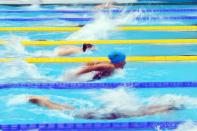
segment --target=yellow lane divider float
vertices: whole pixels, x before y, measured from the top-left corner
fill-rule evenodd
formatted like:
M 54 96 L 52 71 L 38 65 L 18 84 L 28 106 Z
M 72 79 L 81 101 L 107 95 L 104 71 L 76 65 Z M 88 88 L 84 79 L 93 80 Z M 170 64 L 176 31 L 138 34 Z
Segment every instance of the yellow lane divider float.
M 196 43 L 197 45 L 197 39 L 160 39 L 156 40 L 67 40 L 51 41 L 22 41 L 22 44 L 26 46 L 47 46 L 60 45 L 64 45 L 69 44 L 67 45 L 74 44 L 91 43 L 94 44 L 184 44 L 182 43 L 187 44 Z
M 99 44 L 197 44 L 197 39 L 156 39 L 152 40 L 66 40 L 50 41 L 21 41 L 21 45 L 22 44 L 25 46 L 52 46 L 63 45 L 80 44 L 86 43 Z M 6 42 L 7 41 L 0 40 L 0 44 L 5 44 Z
M 197 31 L 197 26 L 120 26 L 122 27 L 118 27 L 114 30 L 130 31 L 134 30 L 147 31 Z M 50 32 L 71 32 L 80 30 L 83 27 L 0 27 L 0 31 L 4 31 L 19 32 Z
M 63 45 L 80 44 L 86 43 L 99 44 L 197 44 L 197 39 L 155 39 L 153 40 L 65 40 L 49 41 L 45 41 L 41 40 L 39 41 L 26 41 L 28 40 L 21 41 L 21 45 L 22 44 L 25 46 L 48 46 Z M 6 41 L 2 40 L 0 40 L 0 45 L 2 45 L 6 43 Z
M 77 63 L 84 62 L 101 61 L 108 61 L 110 60 L 106 57 L 79 57 L 75 58 L 24 58 L 24 61 L 31 63 L 69 63 L 73 62 Z M 157 62 L 178 61 L 197 61 L 197 56 L 128 56 L 126 60 L 128 62 Z M 13 58 L 0 58 L 0 62 L 9 62 L 17 59 Z

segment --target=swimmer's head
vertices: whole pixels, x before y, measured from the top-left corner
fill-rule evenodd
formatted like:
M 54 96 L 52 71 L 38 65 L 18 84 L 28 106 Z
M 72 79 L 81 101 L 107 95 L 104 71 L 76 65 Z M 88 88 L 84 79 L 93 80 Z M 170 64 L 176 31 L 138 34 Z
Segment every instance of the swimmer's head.
M 125 63 L 126 65 L 125 59 L 126 61 L 126 55 L 120 52 L 115 52 L 117 51 L 110 53 L 108 56 L 109 60 L 110 58 L 111 63 L 115 65 L 116 68 L 124 68 Z
M 28 100 L 30 101 L 29 102 L 33 104 L 38 104 L 39 103 L 38 99 L 32 98 Z
M 95 46 L 91 44 L 87 43 L 84 43 L 83 46 L 83 52 L 86 52 L 88 50 L 95 50 Z

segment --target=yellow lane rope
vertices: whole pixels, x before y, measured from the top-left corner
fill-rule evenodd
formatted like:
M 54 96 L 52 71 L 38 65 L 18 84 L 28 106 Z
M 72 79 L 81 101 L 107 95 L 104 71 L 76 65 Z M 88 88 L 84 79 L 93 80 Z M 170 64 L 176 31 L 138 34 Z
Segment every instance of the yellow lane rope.
M 197 26 L 120 26 L 122 27 L 118 27 L 114 30 L 118 30 L 127 31 L 132 30 L 149 31 L 197 31 Z M 77 31 L 81 29 L 81 27 L 0 27 L 0 31 L 5 31 L 20 32 L 24 31 L 25 32 L 30 32 L 28 31 L 37 32 L 70 32 Z
M 196 43 L 197 45 L 197 39 L 159 39 L 157 40 L 67 40 L 51 41 L 22 41 L 21 43 L 26 46 L 51 46 L 56 45 L 77 44 L 89 43 L 96 44 L 191 44 Z
M 76 62 L 76 63 L 80 62 L 84 62 L 101 61 L 108 61 L 110 60 L 106 57 L 78 57 L 76 58 L 24 58 L 25 61 L 31 63 L 67 63 Z M 128 62 L 150 62 L 171 61 L 197 61 L 197 56 L 128 56 L 126 60 Z M 14 58 L 0 58 L 0 62 L 8 62 L 13 60 L 17 60 Z
M 148 40 L 66 40 L 48 41 L 26 41 L 28 40 L 21 41 L 21 45 L 22 44 L 25 46 L 52 46 L 63 45 L 80 44 L 86 43 L 99 44 L 197 44 L 197 39 L 152 39 Z M 6 41 L 2 40 L 0 40 L 0 45 L 6 44 Z

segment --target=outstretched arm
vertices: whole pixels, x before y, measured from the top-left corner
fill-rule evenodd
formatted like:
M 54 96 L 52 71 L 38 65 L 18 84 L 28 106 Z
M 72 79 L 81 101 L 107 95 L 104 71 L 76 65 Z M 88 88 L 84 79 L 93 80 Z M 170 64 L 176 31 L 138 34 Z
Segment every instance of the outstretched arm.
M 74 110 L 74 107 L 72 107 L 68 105 L 65 104 L 65 105 L 60 104 L 52 102 L 53 101 L 46 101 L 44 104 L 44 106 L 48 107 L 49 109 L 60 110 Z
M 151 115 L 155 115 L 157 114 L 169 112 L 175 110 L 180 110 L 183 108 L 179 108 L 172 105 L 152 105 L 154 106 L 150 106 L 146 107 L 143 109 L 139 111 L 135 112 L 129 114 L 129 116 L 133 117 L 137 117 Z
M 38 96 L 30 96 L 29 98 L 29 102 L 33 104 L 40 105 L 38 106 L 46 107 L 50 109 L 59 110 L 72 110 L 75 108 L 73 107 L 68 105 L 64 105 L 56 103 L 53 102 L 46 97 Z

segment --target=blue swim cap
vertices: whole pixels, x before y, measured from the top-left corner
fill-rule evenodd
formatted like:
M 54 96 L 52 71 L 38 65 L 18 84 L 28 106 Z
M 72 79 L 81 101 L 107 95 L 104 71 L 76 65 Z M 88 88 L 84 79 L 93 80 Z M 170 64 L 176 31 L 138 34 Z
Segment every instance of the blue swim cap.
M 122 62 L 124 62 L 126 58 L 126 55 L 120 52 L 117 52 L 115 51 L 113 52 L 108 55 L 109 60 L 110 58 L 111 63 L 116 64 Z

